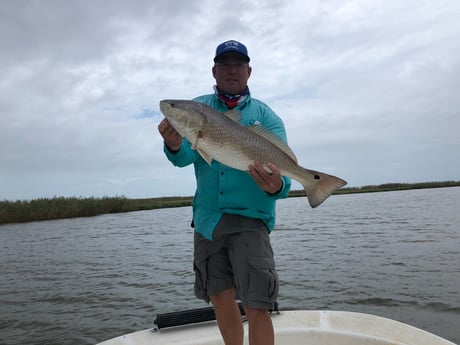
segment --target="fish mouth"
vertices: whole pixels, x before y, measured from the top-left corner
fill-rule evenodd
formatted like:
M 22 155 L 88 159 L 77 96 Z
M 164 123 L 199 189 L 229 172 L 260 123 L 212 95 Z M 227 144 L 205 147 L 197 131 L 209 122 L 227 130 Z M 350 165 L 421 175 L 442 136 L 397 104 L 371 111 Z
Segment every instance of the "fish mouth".
M 160 109 L 161 111 L 173 108 L 175 104 L 174 101 L 168 100 L 161 100 L 160 103 Z
M 167 101 L 163 100 L 161 100 L 160 103 L 160 109 L 162 112 L 170 107 L 169 103 Z

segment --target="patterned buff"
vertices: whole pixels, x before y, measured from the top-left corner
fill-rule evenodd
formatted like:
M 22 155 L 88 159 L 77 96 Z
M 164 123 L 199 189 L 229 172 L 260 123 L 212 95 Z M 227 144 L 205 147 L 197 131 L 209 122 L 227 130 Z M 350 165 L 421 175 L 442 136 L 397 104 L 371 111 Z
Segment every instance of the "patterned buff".
M 223 100 L 229 109 L 234 109 L 237 105 L 245 100 L 249 94 L 249 90 L 248 86 L 242 93 L 234 95 L 227 94 L 218 89 L 216 85 L 215 84 L 214 89 L 215 93 L 219 98 Z

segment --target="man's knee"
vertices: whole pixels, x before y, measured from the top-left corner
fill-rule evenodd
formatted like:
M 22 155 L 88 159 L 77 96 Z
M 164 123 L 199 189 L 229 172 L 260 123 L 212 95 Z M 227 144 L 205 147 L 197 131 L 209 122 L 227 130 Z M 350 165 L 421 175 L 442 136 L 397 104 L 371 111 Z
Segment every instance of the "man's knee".
M 244 310 L 248 321 L 257 319 L 258 318 L 262 317 L 264 318 L 268 316 L 268 310 L 266 309 L 252 308 L 245 306 L 244 305 Z
M 235 289 L 233 288 L 229 288 L 215 295 L 209 296 L 210 299 L 214 307 L 218 308 L 222 306 L 225 306 L 231 303 L 235 304 L 236 303 L 235 298 Z

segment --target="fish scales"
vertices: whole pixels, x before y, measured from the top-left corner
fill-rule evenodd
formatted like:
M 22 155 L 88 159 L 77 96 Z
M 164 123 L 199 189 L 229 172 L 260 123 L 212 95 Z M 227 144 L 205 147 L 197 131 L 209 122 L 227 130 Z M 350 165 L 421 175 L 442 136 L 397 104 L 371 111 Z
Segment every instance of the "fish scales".
M 247 171 L 250 164 L 259 161 L 267 168 L 267 163 L 272 163 L 280 169 L 282 175 L 299 181 L 304 187 L 310 206 L 317 207 L 336 190 L 345 185 L 346 181 L 334 176 L 301 167 L 296 161 L 291 149 L 286 144 L 257 128 L 246 127 L 239 124 L 240 114 L 236 111 L 230 111 L 222 113 L 202 103 L 186 100 L 162 100 L 159 105 L 162 112 L 179 134 L 192 143 L 192 148 L 198 151 L 203 158 L 210 164 L 214 159 L 224 164 L 236 169 Z

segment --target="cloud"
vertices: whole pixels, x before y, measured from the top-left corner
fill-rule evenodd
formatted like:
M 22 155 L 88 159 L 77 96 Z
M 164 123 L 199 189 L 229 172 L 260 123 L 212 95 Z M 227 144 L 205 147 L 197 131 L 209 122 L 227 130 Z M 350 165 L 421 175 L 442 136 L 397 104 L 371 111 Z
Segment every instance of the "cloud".
M 285 121 L 290 144 L 304 166 L 343 176 L 351 185 L 459 179 L 460 165 L 455 158 L 460 145 L 459 100 L 460 49 L 458 19 L 460 4 L 455 0 L 390 2 L 384 1 L 294 1 L 285 3 L 277 1 L 209 1 L 184 3 L 180 1 L 119 1 L 97 2 L 86 0 L 67 2 L 52 0 L 43 2 L 5 0 L 0 13 L 0 163 L 0 198 L 19 199 L 58 195 L 123 195 L 138 197 L 194 194 L 193 168 L 173 168 L 163 155 L 162 144 L 156 128 L 162 117 L 157 104 L 163 98 L 190 98 L 212 91 L 212 59 L 216 45 L 226 39 L 239 39 L 248 46 L 253 68 L 250 85 L 253 96 L 267 102 Z

